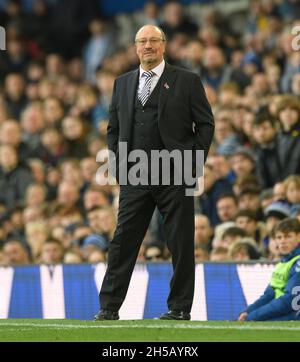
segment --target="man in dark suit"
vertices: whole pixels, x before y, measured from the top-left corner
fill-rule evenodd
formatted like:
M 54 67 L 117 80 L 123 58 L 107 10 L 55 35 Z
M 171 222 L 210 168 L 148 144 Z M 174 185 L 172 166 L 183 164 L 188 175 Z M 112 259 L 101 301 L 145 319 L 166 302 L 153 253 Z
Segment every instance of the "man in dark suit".
M 166 41 L 163 31 L 156 26 L 146 25 L 136 33 L 136 48 L 140 63 L 140 68 L 123 75 L 115 81 L 108 128 L 108 142 L 109 150 L 114 152 L 118 160 L 125 157 L 119 153 L 120 142 L 127 142 L 128 151 L 143 150 L 148 155 L 154 150 L 180 151 L 189 150 L 203 150 L 205 159 L 212 140 L 214 129 L 214 122 L 210 106 L 208 102 L 199 76 L 191 72 L 168 65 L 164 60 Z M 131 185 L 120 185 L 120 192 L 118 222 L 114 236 L 109 246 L 108 265 L 100 293 L 101 311 L 95 316 L 95 320 L 119 320 L 118 312 L 125 298 L 138 253 L 156 205 L 162 216 L 168 247 L 172 255 L 173 275 L 170 285 L 170 292 L 167 300 L 169 311 L 161 315 L 160 319 L 189 320 L 193 300 L 195 273 L 194 250 L 194 198 L 185 195 L 186 187 L 185 183 L 178 185 L 172 178 L 169 185 L 162 184 L 160 176 L 159 185 Z M 117 168 L 117 180 L 119 180 L 121 170 Z

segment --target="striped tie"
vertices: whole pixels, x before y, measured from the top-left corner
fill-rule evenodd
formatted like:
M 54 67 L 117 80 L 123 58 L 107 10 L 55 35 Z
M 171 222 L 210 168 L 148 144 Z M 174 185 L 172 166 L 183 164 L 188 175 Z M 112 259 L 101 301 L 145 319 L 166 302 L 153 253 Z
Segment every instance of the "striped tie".
M 139 99 L 143 106 L 144 106 L 150 96 L 151 84 L 152 79 L 155 74 L 153 71 L 145 71 L 144 73 L 143 71 L 142 77 L 145 77 L 146 79 L 143 87 L 140 94 L 139 95 Z

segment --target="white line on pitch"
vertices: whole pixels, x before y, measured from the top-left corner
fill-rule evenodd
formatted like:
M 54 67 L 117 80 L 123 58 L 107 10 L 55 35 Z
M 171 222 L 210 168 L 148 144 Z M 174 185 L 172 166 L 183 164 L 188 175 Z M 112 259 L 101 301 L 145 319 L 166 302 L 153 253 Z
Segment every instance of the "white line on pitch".
M 54 324 L 50 323 L 46 324 L 42 323 L 20 323 L 14 322 L 8 323 L 4 322 L 0 322 L 0 330 L 2 326 L 18 327 L 22 328 L 27 327 L 41 328 L 64 329 L 120 329 L 135 328 L 156 329 L 160 328 L 167 329 L 190 329 L 201 330 L 205 329 L 218 330 L 269 330 L 292 331 L 300 331 L 300 327 L 288 326 L 277 326 L 267 325 L 263 326 L 261 325 L 249 324 L 241 326 L 222 326 L 191 324 L 186 324 L 182 323 L 176 324 L 155 324 L 151 325 L 145 324 L 109 324 L 111 325 L 104 324 L 100 324 L 103 322 L 95 322 L 95 325 L 65 324 Z

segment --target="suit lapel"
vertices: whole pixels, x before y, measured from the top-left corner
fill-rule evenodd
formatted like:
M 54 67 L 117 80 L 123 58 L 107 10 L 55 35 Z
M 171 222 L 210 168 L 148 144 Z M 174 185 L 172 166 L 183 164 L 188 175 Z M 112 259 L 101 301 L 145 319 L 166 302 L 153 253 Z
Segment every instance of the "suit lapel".
M 158 121 L 159 123 L 161 117 L 167 100 L 170 92 L 174 86 L 174 84 L 176 76 L 176 71 L 173 67 L 166 63 L 164 71 L 162 74 L 161 79 L 161 84 L 159 97 L 158 110 Z

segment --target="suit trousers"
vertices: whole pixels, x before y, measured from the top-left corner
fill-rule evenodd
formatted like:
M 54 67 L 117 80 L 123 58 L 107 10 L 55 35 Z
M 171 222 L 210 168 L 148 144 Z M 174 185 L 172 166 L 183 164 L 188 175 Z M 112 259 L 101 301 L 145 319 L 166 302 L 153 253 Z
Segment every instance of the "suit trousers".
M 118 221 L 114 236 L 109 246 L 108 257 L 108 263 L 99 298 L 101 308 L 115 311 L 119 310 L 126 296 L 132 273 L 137 259 L 138 253 L 152 217 L 156 205 L 162 215 L 164 232 L 167 240 L 167 246 L 172 256 L 173 275 L 170 284 L 170 289 L 167 303 L 169 309 L 190 312 L 193 300 L 195 275 L 194 242 L 194 201 L 193 197 L 185 195 L 185 185 L 149 186 L 137 186 L 128 185 L 120 187 Z

